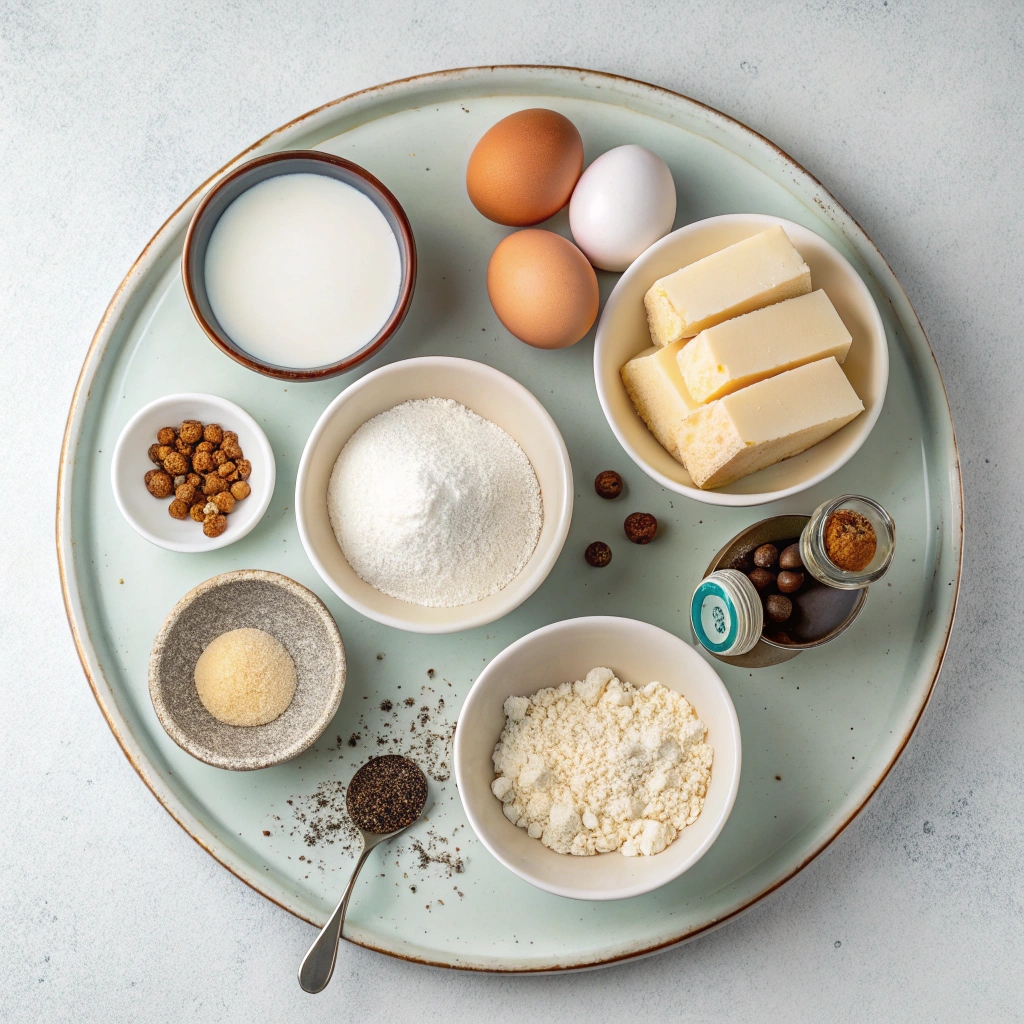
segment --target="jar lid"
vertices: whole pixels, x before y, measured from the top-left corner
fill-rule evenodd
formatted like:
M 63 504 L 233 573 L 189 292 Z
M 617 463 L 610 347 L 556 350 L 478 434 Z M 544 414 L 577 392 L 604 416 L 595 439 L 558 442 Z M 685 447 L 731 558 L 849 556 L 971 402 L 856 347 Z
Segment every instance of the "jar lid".
M 714 654 L 734 656 L 749 652 L 757 643 L 763 630 L 763 609 L 756 589 L 746 575 L 734 569 L 723 569 L 712 573 L 699 584 L 692 597 L 690 611 L 692 628 L 700 644 Z

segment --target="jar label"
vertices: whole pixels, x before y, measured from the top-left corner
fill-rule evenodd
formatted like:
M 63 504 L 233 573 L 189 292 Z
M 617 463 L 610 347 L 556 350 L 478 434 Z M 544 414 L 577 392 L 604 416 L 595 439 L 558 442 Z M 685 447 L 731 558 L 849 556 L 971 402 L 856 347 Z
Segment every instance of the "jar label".
M 698 641 L 709 650 L 715 653 L 722 653 L 730 649 L 736 642 L 738 629 L 738 618 L 732 602 L 724 590 L 716 581 L 706 580 L 699 586 L 694 594 L 691 609 L 691 623 Z

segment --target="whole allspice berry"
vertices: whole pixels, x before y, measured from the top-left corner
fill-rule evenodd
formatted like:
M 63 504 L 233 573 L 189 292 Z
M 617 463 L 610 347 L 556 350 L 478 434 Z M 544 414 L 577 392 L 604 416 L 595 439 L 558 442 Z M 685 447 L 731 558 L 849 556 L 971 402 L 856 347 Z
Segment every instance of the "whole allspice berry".
M 251 487 L 243 480 L 230 484 L 230 492 L 236 500 L 242 500 L 249 496 L 251 492 Z
M 616 471 L 607 470 L 599 473 L 595 479 L 594 484 L 596 493 L 601 497 L 605 499 L 613 499 L 617 497 L 622 493 L 623 487 L 623 481 L 620 475 Z
M 165 427 L 158 430 L 157 435 L 157 443 L 164 446 L 172 446 L 176 438 L 176 431 L 171 427 Z
M 658 528 L 657 519 L 651 513 L 636 512 L 627 516 L 623 524 L 626 537 L 633 543 L 644 545 L 650 543 L 655 538 Z
M 203 437 L 204 441 L 210 443 L 214 446 L 218 445 L 224 440 L 224 432 L 221 425 L 212 423 L 206 425 L 203 432 Z
M 748 574 L 751 581 L 757 590 L 763 590 L 770 586 L 776 579 L 775 574 L 764 568 L 755 568 Z
M 770 568 L 776 564 L 779 556 L 778 550 L 774 544 L 768 543 L 759 546 L 754 552 L 753 559 L 755 566 L 766 569 Z
M 168 511 L 172 518 L 182 520 L 188 517 L 190 507 L 188 503 L 180 498 L 175 498 L 168 507 Z
M 805 580 L 805 573 L 789 570 L 783 570 L 778 575 L 776 579 L 777 586 L 779 591 L 784 594 L 789 594 L 798 590 L 803 584 Z
M 589 565 L 599 568 L 607 566 L 610 562 L 612 558 L 612 552 L 610 547 L 605 542 L 597 541 L 590 544 L 585 551 L 585 559 Z
M 784 570 L 795 570 L 802 569 L 803 565 L 801 556 L 799 543 L 793 543 L 784 548 L 779 557 L 779 567 Z
M 765 602 L 765 610 L 768 617 L 774 622 L 781 623 L 789 619 L 792 614 L 793 608 L 792 601 L 787 597 L 781 594 L 773 594 L 768 596 Z

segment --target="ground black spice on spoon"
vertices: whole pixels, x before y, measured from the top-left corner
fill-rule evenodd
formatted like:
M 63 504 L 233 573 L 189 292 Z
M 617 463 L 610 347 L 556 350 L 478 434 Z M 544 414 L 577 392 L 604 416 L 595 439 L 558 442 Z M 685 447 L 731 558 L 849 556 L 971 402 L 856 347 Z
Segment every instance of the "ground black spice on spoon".
M 402 829 L 414 822 L 422 812 L 427 798 L 427 783 L 423 771 L 412 760 L 396 755 L 387 755 L 371 759 L 356 772 L 347 788 L 346 805 L 350 818 L 363 831 L 375 834 L 385 834 Z

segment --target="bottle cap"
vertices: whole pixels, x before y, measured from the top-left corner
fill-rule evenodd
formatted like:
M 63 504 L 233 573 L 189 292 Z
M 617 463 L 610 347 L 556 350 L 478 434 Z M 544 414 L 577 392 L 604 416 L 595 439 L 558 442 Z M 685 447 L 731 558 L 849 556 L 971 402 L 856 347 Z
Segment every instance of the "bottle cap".
M 692 628 L 700 644 L 714 654 L 732 656 L 744 654 L 752 649 L 760 638 L 763 627 L 763 610 L 757 590 L 746 575 L 734 569 L 723 569 L 712 573 L 699 584 L 692 597 L 690 611 Z

